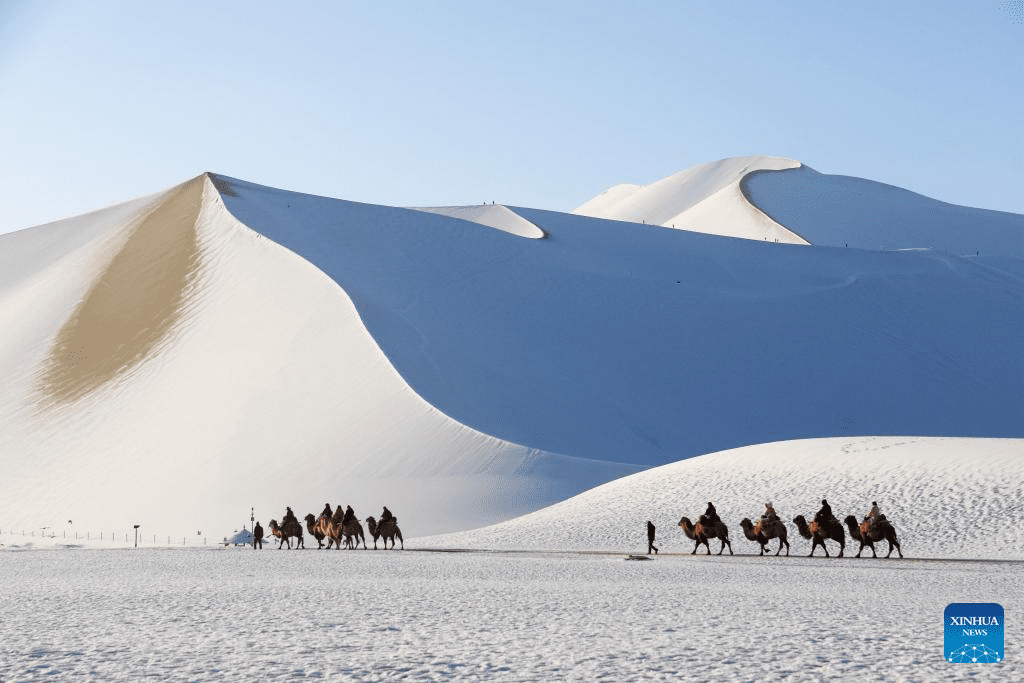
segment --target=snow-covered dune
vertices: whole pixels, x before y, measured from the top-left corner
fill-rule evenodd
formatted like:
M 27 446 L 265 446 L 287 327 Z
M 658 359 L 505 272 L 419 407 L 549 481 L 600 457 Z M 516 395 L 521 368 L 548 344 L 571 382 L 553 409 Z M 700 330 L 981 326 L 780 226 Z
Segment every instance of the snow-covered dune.
M 542 230 L 503 205 L 485 204 L 470 206 L 429 207 L 416 207 L 416 210 L 443 215 L 468 221 L 494 228 L 523 237 L 535 239 L 540 239 L 545 236 Z
M 1024 436 L 1018 417 L 1024 410 L 1024 318 L 1024 283 L 1006 263 L 931 254 L 800 248 L 522 208 L 513 210 L 547 234 L 547 240 L 529 240 L 441 216 L 301 195 L 221 177 L 226 207 L 244 224 L 313 263 L 348 293 L 378 345 L 416 392 L 453 419 L 501 439 L 575 457 L 652 466 L 731 447 L 779 440 L 840 435 Z
M 656 544 L 661 552 L 691 552 L 694 546 L 677 525 L 683 515 L 695 522 L 711 500 L 728 528 L 735 553 L 759 553 L 759 544 L 746 539 L 739 523 L 744 517 L 756 522 L 769 500 L 787 524 L 791 555 L 808 555 L 812 542 L 801 537 L 791 520 L 798 514 L 811 521 L 825 497 L 839 520 L 852 514 L 860 521 L 875 501 L 894 526 L 905 557 L 983 558 L 1024 559 L 1024 439 L 868 438 L 819 439 L 765 444 L 711 454 L 655 468 L 609 483 L 535 513 L 476 531 L 417 539 L 417 547 L 573 550 L 611 549 L 646 553 L 646 520 L 653 520 L 657 529 Z M 861 546 L 846 533 L 846 556 L 855 555 Z M 881 557 L 889 551 L 885 541 L 875 545 Z M 840 546 L 828 540 L 829 553 L 836 555 Z M 717 554 L 722 544 L 712 539 L 711 550 Z M 780 544 L 774 538 L 769 544 L 774 554 Z
M 318 512 L 324 502 L 351 504 L 363 514 L 377 513 L 384 503 L 401 512 L 408 533 L 481 525 L 553 502 L 614 477 L 640 470 L 639 466 L 586 462 L 495 439 L 451 420 L 417 396 L 399 376 L 367 332 L 345 292 L 307 262 L 241 225 L 226 211 L 214 186 L 204 176 L 158 195 L 52 226 L 16 233 L 5 240 L 5 283 L 0 293 L 5 381 L 0 389 L 5 480 L 0 518 L 12 529 L 64 528 L 66 518 L 94 534 L 139 523 L 158 536 L 187 529 L 235 528 L 252 505 L 265 522 L 291 504 L 303 512 Z
M 698 232 L 765 241 L 807 245 L 807 241 L 760 211 L 747 200 L 741 189 L 742 179 L 755 171 L 799 168 L 800 162 L 780 157 L 753 156 L 749 157 L 734 157 L 697 165 L 645 186 L 630 184 L 617 185 L 603 192 L 572 211 L 579 215 L 657 225 Z
M 900 249 L 932 249 L 960 255 L 982 255 L 1024 258 L 1024 215 L 952 205 L 893 186 L 860 178 L 823 174 L 805 166 L 786 170 L 753 172 L 745 177 L 742 184 L 744 193 L 762 212 L 815 245 L 887 250 Z
M 7 529 L 63 528 L 120 531 L 136 523 L 159 537 L 202 531 L 217 539 L 248 520 L 250 508 L 265 522 L 291 504 L 300 515 L 321 510 L 325 502 L 351 504 L 362 517 L 386 504 L 400 517 L 406 537 L 479 526 L 515 517 L 643 469 L 743 445 L 816 437 L 907 434 L 966 437 L 1024 437 L 1024 260 L 786 245 L 515 207 L 453 207 L 428 211 L 376 206 L 283 191 L 221 176 L 204 175 L 166 191 L 88 215 L 0 237 L 0 465 L 5 473 L 0 522 Z M 701 206 L 722 191 L 737 191 L 743 163 L 709 173 Z

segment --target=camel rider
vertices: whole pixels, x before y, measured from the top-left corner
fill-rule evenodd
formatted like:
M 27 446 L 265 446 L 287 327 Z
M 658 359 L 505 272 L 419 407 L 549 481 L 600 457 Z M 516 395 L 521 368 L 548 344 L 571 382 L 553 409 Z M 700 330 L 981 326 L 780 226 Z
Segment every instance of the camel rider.
M 814 521 L 817 522 L 821 527 L 834 519 L 832 511 L 826 499 L 822 499 L 821 503 L 822 505 L 821 509 L 815 514 Z
M 865 520 L 869 522 L 871 526 L 877 523 L 882 517 L 876 500 L 872 502 L 872 507 Z
M 380 520 L 382 524 L 386 521 L 393 519 L 393 516 L 390 510 L 384 505 Z
M 710 525 L 715 525 L 720 521 L 713 503 L 709 501 L 701 522 Z
M 346 526 L 355 519 L 354 511 L 350 505 L 345 508 L 346 509 L 342 523 L 344 527 Z
M 282 521 L 282 528 L 285 528 L 289 525 L 299 524 L 291 508 L 286 506 L 286 512 Z
M 325 503 L 325 507 L 320 516 L 324 519 L 330 520 L 333 516 L 333 511 L 329 503 Z
M 763 525 L 776 521 L 780 519 L 775 510 L 771 502 L 770 501 L 765 503 L 765 511 L 762 515 L 761 518 Z

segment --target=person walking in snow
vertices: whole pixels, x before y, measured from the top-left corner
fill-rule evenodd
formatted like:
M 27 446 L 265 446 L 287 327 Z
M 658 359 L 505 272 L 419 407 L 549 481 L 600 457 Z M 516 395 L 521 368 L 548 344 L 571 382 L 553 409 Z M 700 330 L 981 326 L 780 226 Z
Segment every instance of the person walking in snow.
M 653 548 L 654 553 L 658 555 L 658 548 L 654 544 L 656 529 L 654 524 L 649 520 L 647 522 L 647 532 L 649 548 L 646 554 L 650 555 Z
M 253 531 L 253 545 L 254 549 L 262 549 L 262 540 L 264 535 L 264 531 L 262 527 L 258 521 L 255 524 Z

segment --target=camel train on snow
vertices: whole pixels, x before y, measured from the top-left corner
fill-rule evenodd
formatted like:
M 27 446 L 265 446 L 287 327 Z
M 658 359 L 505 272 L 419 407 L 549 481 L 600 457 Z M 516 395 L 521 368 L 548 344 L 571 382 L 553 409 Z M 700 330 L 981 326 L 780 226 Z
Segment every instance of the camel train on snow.
M 893 526 L 879 510 L 877 502 L 873 502 L 871 510 L 860 524 L 853 515 L 848 515 L 843 521 L 849 529 L 850 538 L 860 542 L 857 558 L 866 547 L 870 548 L 874 558 L 878 558 L 873 544 L 884 540 L 889 543 L 888 559 L 894 547 L 902 560 L 902 551 Z M 846 543 L 843 525 L 833 514 L 827 501 L 822 499 L 822 507 L 809 524 L 803 515 L 797 515 L 793 520 L 801 536 L 813 541 L 809 558 L 820 544 L 826 556 L 830 557 L 825 541 L 830 540 L 840 544 L 839 557 L 843 557 Z M 693 555 L 702 543 L 711 555 L 709 539 L 719 539 L 721 545 L 718 555 L 722 554 L 726 546 L 733 553 L 727 527 L 718 516 L 713 504 L 709 502 L 706 512 L 694 524 L 684 515 L 677 524 L 689 539 L 695 541 Z M 755 524 L 748 517 L 739 522 L 747 539 L 760 545 L 760 555 L 766 554 L 769 540 L 778 538 L 779 544 L 776 555 L 780 554 L 784 545 L 788 557 L 790 548 L 786 526 L 777 514 L 772 504 L 768 501 L 765 512 Z
M 343 543 L 347 549 L 355 549 L 362 543 L 364 550 L 368 548 L 363 528 L 350 505 L 344 509 L 339 504 L 333 511 L 328 503 L 319 516 L 315 517 L 310 513 L 305 516 L 306 530 L 318 543 L 318 549 L 324 548 L 324 541 L 327 541 L 326 548 L 340 549 Z M 396 519 L 385 505 L 379 522 L 372 516 L 365 518 L 376 551 L 378 539 L 383 539 L 384 549 L 388 549 L 388 540 L 394 550 L 396 537 L 404 550 L 404 541 Z M 286 544 L 291 549 L 291 539 L 296 538 L 296 548 L 305 548 L 302 525 L 295 516 L 289 506 L 280 525 L 275 520 L 271 520 L 268 525 L 272 533 L 279 541 L 278 550 Z

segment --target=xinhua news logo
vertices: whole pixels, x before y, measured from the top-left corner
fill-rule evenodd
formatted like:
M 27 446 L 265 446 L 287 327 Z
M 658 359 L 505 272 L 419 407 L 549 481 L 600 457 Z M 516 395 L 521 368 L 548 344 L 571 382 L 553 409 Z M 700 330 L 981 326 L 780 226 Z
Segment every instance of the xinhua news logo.
M 944 658 L 951 663 L 997 663 L 1002 661 L 1004 654 L 1004 611 L 1002 606 L 996 603 L 952 603 L 947 606 L 944 613 Z

